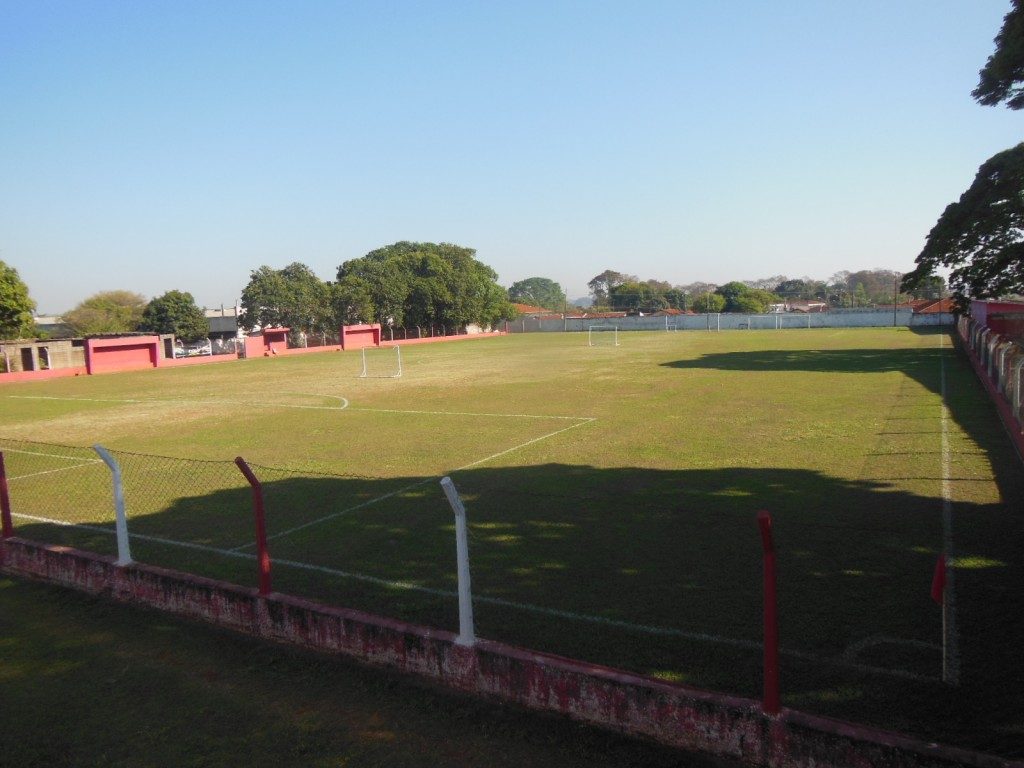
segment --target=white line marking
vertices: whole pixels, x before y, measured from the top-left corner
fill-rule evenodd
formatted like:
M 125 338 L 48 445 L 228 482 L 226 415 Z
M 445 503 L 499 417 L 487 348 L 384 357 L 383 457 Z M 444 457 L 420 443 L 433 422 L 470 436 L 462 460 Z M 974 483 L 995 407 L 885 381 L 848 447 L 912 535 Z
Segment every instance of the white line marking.
M 509 413 L 464 412 L 417 410 L 383 409 L 359 407 L 353 407 L 349 409 L 353 411 L 400 414 L 480 417 L 541 419 L 587 421 L 594 419 L 591 417 L 555 415 L 521 414 Z
M 102 462 L 97 460 L 90 461 L 70 466 L 20 475 L 9 477 L 8 480 L 12 481 L 60 472 L 68 471 L 80 467 L 93 465 Z
M 944 334 L 939 333 L 940 357 L 940 389 L 941 405 L 940 420 L 941 426 L 942 484 L 941 488 L 942 504 L 943 550 L 947 557 L 946 582 L 946 591 L 944 607 L 944 643 L 946 650 L 944 677 L 948 677 L 950 682 L 956 684 L 959 680 L 959 645 L 956 618 L 955 579 L 955 554 L 953 536 L 953 522 L 951 470 L 951 454 L 949 440 L 949 410 L 946 403 L 947 399 L 946 371 L 944 345 Z
M 445 472 L 439 475 L 432 476 L 362 503 L 277 533 L 267 538 L 268 541 L 277 539 L 364 508 L 435 481 L 445 475 L 474 467 L 530 445 L 597 420 L 589 417 L 588 419 L 533 439 L 505 450 Z M 237 552 L 254 547 L 254 543 L 248 542 L 235 547 L 230 551 Z
M 325 406 L 273 403 L 245 400 L 244 404 L 272 408 L 286 408 L 324 410 L 346 410 L 377 413 L 479 417 L 563 420 L 584 421 L 594 420 L 592 417 L 578 416 L 525 414 L 515 413 L 467 412 L 418 410 L 384 409 L 361 407 L 352 407 L 346 398 L 334 395 L 310 393 L 294 393 L 302 396 L 335 399 L 340 401 L 340 406 Z M 238 404 L 243 401 L 236 399 L 202 399 L 152 398 L 146 399 L 102 398 L 9 395 L 8 398 L 16 399 L 120 403 L 136 404 L 157 403 L 202 404 Z
M 311 395 L 309 397 L 319 397 L 337 399 L 343 403 L 339 406 L 320 406 L 261 402 L 257 400 L 221 399 L 205 399 L 201 400 L 161 398 L 139 399 L 93 398 L 44 396 L 28 396 L 8 395 L 7 398 L 20 399 L 68 401 L 121 403 L 136 404 L 159 403 L 173 403 L 190 405 L 195 404 L 215 404 L 219 405 L 228 404 L 272 408 L 283 408 L 321 410 L 344 410 L 349 406 L 346 398 L 330 395 Z
M 625 621 L 485 596 L 474 596 L 474 602 L 511 608 L 549 616 L 605 626 L 652 635 L 673 637 L 760 652 L 761 642 L 672 628 L 632 623 Z M 447 598 L 457 598 L 456 591 L 427 587 L 404 581 L 398 581 L 285 559 L 272 559 L 273 565 L 291 567 L 369 583 L 393 589 L 398 589 Z M 801 660 L 850 668 L 858 671 L 918 681 L 935 682 L 934 678 L 914 674 L 906 671 L 853 663 L 838 657 L 823 657 L 802 651 L 782 648 L 779 653 Z M 130 538 L 232 557 L 253 560 L 256 555 L 154 536 L 131 533 Z M 13 516 L 68 527 L 110 534 L 116 533 L 112 529 L 15 513 Z
M 596 418 L 587 417 L 586 420 L 541 436 L 479 460 L 463 465 L 450 471 L 455 472 L 462 471 L 482 464 L 528 446 L 576 428 L 587 425 L 596 421 Z M 437 478 L 430 478 L 431 481 Z
M 82 460 L 86 457 L 80 456 L 68 456 L 57 454 L 42 453 L 40 452 L 3 448 L 2 451 L 9 453 L 17 453 L 21 454 L 63 459 L 78 461 Z M 94 460 L 89 460 L 92 462 L 99 461 L 98 458 Z

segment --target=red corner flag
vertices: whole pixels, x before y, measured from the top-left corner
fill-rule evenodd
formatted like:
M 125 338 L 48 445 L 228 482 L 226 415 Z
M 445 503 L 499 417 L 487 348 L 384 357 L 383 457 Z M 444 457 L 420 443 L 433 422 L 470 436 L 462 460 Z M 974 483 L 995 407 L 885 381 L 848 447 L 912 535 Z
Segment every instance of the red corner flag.
M 943 553 L 938 559 L 935 567 L 931 589 L 931 599 L 937 603 L 942 604 L 943 600 L 946 583 L 946 557 Z

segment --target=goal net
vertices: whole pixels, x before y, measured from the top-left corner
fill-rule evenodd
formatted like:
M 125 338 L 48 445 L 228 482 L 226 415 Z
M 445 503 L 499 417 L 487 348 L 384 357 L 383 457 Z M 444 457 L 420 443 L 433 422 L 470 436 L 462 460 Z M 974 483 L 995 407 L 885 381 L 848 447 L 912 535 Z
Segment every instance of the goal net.
M 362 365 L 359 378 L 398 378 L 402 376 L 402 365 L 400 347 L 365 347 L 361 348 L 362 356 Z
M 618 333 L 618 327 L 613 325 L 591 325 L 588 329 L 588 346 L 619 346 Z

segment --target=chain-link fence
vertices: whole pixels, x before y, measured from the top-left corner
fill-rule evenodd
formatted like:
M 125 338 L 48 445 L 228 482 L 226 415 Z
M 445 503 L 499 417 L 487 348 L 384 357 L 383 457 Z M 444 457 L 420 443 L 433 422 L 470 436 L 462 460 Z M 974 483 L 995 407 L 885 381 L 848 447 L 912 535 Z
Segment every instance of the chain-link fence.
M 936 678 L 941 663 L 941 616 L 923 600 L 942 535 L 932 499 L 882 493 L 876 486 L 816 478 L 800 471 L 717 471 L 677 473 L 536 467 L 481 469 L 457 472 L 453 479 L 468 509 L 469 550 L 480 635 L 643 671 L 660 670 L 671 677 L 680 656 L 697 678 L 747 692 L 756 672 L 761 633 L 760 543 L 751 508 L 723 489 L 770 485 L 777 490 L 773 508 L 780 545 L 779 565 L 787 583 L 782 592 L 784 652 L 793 660 L 868 669 L 907 678 Z M 263 490 L 274 589 L 448 628 L 457 627 L 454 518 L 435 478 L 391 478 L 305 472 L 255 465 L 250 465 Z M 256 583 L 256 544 L 252 488 L 233 460 L 205 461 L 110 450 L 120 470 L 132 556 L 136 560 L 252 585 Z M 115 554 L 113 477 L 94 449 L 4 439 L 0 444 L 5 458 L 16 534 Z M 806 506 L 807 493 L 836 498 L 826 517 Z M 872 636 L 892 639 L 853 650 L 850 646 Z M 783 489 L 803 486 L 804 494 L 787 494 Z
M 945 649 L 941 609 L 928 599 L 937 552 L 942 552 L 943 526 L 933 495 L 915 496 L 880 482 L 841 480 L 797 469 L 723 469 L 668 471 L 542 465 L 531 467 L 479 467 L 452 473 L 466 511 L 475 636 L 732 693 L 759 696 L 762 676 L 762 547 L 753 499 L 762 499 L 772 512 L 777 548 L 783 703 L 849 717 L 844 690 L 862 707 L 855 716 L 884 726 L 914 713 L 916 727 L 941 733 L 953 691 L 940 683 Z M 274 590 L 453 631 L 460 629 L 455 515 L 435 477 L 374 477 L 288 470 L 255 464 L 250 466 L 263 491 Z M 253 490 L 233 460 L 205 461 L 116 451 L 133 560 L 252 586 L 258 583 Z M 117 555 L 113 474 L 92 448 L 1 439 L 16 536 Z M 995 684 L 995 671 L 1012 668 L 1005 641 L 986 635 L 973 637 L 964 675 L 972 690 Z M 974 625 L 985 622 L 984 603 L 970 604 Z

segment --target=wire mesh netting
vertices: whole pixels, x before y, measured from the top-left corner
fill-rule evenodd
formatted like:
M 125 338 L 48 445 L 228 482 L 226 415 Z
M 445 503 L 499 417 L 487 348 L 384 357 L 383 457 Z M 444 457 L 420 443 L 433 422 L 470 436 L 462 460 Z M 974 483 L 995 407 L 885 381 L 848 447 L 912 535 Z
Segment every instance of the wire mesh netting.
M 548 468 L 477 468 L 452 475 L 467 510 L 476 635 L 712 689 L 757 696 L 761 678 L 761 548 L 753 509 L 729 490 L 756 484 L 736 470 L 689 474 L 684 488 L 675 473 Z M 820 503 L 808 505 L 807 475 L 780 469 L 770 478 L 756 472 L 757 481 L 774 491 L 784 691 L 857 691 L 887 717 L 903 716 L 910 700 L 917 715 L 943 704 L 937 693 L 943 662 L 942 612 L 928 598 L 932 568 L 944 534 L 932 499 L 888 491 L 880 483 L 831 483 L 817 490 Z M 263 489 L 274 590 L 455 631 L 459 627 L 454 516 L 435 477 L 388 478 L 308 472 L 251 465 Z M 254 587 L 257 583 L 252 489 L 233 460 L 208 461 L 112 451 L 121 472 L 133 559 Z M 92 448 L 2 439 L 16 535 L 116 554 L 112 473 Z M 982 682 L 989 667 L 967 658 L 967 676 Z M 809 695 L 827 712 L 832 694 L 789 694 L 791 703 Z M 788 499 L 785 489 L 800 485 L 805 491 Z

